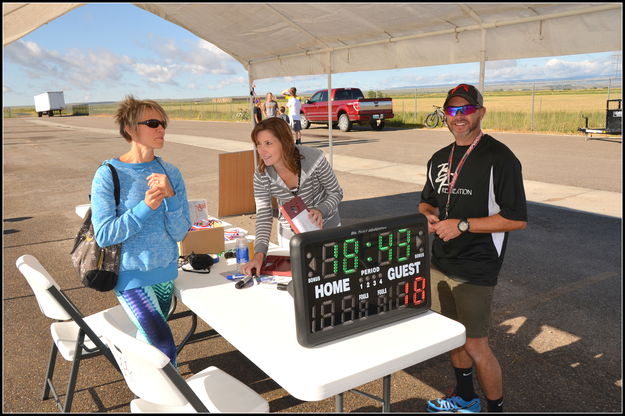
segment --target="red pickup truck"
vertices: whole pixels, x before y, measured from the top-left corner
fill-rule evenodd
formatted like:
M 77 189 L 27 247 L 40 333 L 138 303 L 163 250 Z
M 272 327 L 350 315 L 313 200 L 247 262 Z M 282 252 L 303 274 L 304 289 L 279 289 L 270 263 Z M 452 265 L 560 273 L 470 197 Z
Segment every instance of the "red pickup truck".
M 332 98 L 332 122 L 337 123 L 340 131 L 349 131 L 354 123 L 369 123 L 374 130 L 383 130 L 386 119 L 394 118 L 392 110 L 392 98 L 383 98 L 365 99 L 360 88 L 337 88 L 331 90 Z M 316 91 L 301 107 L 301 125 L 303 129 L 309 128 L 311 124 L 328 124 L 328 89 Z

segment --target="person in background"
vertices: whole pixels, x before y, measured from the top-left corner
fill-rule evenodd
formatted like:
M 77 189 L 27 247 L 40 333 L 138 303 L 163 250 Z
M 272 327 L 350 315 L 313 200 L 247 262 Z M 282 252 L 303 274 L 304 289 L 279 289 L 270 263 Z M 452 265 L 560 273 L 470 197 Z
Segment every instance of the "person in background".
M 285 121 L 288 125 L 290 123 L 288 115 L 286 113 L 286 108 L 283 106 L 282 105 L 279 109 L 278 117 Z
M 292 129 L 295 133 L 296 140 L 295 144 L 301 144 L 301 122 L 300 115 L 301 103 L 296 94 L 296 87 L 292 87 L 288 89 L 281 92 L 287 99 L 287 103 L 288 113 L 290 120 L 290 125 Z
M 185 183 L 179 169 L 155 155 L 155 151 L 163 148 L 168 118 L 162 107 L 153 100 L 138 100 L 129 95 L 120 104 L 115 116 L 120 133 L 130 146 L 127 152 L 118 157 L 106 161 L 96 170 L 91 189 L 92 222 L 97 243 L 103 247 L 122 243 L 118 280 L 114 292 L 122 306 L 146 342 L 156 347 L 168 356 L 172 364 L 176 367 L 176 346 L 167 320 L 174 289 L 174 281 L 177 277 L 179 253 L 177 243 L 183 239 L 191 226 Z M 116 208 L 113 180 L 107 162 L 114 166 L 118 173 L 120 189 L 120 204 Z
M 321 228 L 340 227 L 339 204 L 343 197 L 343 192 L 333 171 L 322 150 L 294 144 L 292 133 L 287 123 L 279 118 L 271 118 L 262 121 L 252 130 L 251 137 L 258 154 L 258 167 L 253 179 L 256 208 L 256 235 L 253 258 L 241 268 L 242 273 L 249 274 L 255 269 L 259 271 L 267 254 L 273 221 L 272 197 L 276 198 L 278 204 L 282 205 L 294 197 L 299 195 L 308 208 L 311 221 Z M 288 248 L 289 240 L 294 234 L 287 220 L 279 213 L 278 238 L 280 246 Z
M 254 125 L 257 125 L 262 119 L 262 113 L 260 100 L 256 98 L 254 101 L 253 115 L 254 119 Z
M 278 105 L 276 101 L 274 100 L 273 95 L 270 91 L 266 95 L 266 100 L 262 105 L 262 110 L 264 117 L 265 118 L 276 117 L 278 112 Z
M 481 94 L 473 85 L 461 84 L 449 91 L 443 106 L 447 125 L 456 140 L 435 153 L 427 164 L 427 181 L 422 191 L 418 210 L 427 217 L 429 232 L 434 233 L 431 260 L 432 309 L 463 324 L 466 329 L 466 341 L 464 345 L 451 351 L 450 356 L 456 379 L 456 387 L 450 396 L 428 402 L 427 412 L 481 412 L 480 400 L 473 388 L 473 367 L 487 400 L 488 411 L 503 411 L 503 387 L 501 367 L 489 345 L 488 335 L 493 294 L 506 249 L 509 231 L 524 229 L 527 223 L 527 209 L 520 162 L 508 147 L 481 130 L 481 122 L 486 112 Z

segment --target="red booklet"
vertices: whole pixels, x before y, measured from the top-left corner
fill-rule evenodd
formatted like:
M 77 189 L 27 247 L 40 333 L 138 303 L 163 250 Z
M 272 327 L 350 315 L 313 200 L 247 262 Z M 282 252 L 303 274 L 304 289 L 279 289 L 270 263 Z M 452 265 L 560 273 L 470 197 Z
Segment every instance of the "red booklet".
M 320 228 L 310 220 L 308 208 L 302 199 L 298 195 L 279 207 L 281 213 L 286 218 L 294 232 L 299 234 L 304 232 L 318 230 Z
M 292 276 L 290 260 L 290 256 L 272 255 L 268 255 L 265 260 L 261 268 L 260 275 L 285 276 Z

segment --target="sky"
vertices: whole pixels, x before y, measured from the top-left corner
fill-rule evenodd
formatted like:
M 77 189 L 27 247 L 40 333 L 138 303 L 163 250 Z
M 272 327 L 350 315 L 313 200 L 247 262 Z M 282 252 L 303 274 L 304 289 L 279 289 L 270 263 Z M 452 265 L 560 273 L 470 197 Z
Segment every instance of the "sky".
M 242 65 L 218 48 L 180 27 L 131 4 L 118 3 L 114 4 L 88 4 L 73 10 L 3 48 L 3 106 L 34 106 L 33 96 L 46 91 L 64 91 L 66 103 L 118 101 L 130 93 L 141 99 L 174 99 L 240 96 L 248 95 L 247 73 Z M 546 79 L 599 78 L 622 77 L 621 51 L 614 52 L 487 62 L 485 78 L 486 82 Z M 479 63 L 472 63 L 378 71 L 332 74 L 332 86 L 355 87 L 364 90 L 381 90 L 407 86 L 423 86 L 444 84 L 455 85 L 462 82 L 479 83 Z M 301 91 L 312 91 L 327 87 L 327 75 L 270 78 L 255 81 L 258 96 L 270 92 L 277 93 L 294 85 Z

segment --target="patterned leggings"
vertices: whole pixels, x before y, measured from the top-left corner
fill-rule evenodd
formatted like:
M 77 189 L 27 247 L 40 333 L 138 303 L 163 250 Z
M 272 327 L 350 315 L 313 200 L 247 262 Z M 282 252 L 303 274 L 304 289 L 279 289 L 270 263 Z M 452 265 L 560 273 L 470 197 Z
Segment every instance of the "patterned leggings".
M 157 348 L 169 357 L 171 363 L 176 367 L 176 348 L 171 330 L 167 322 L 167 318 L 171 304 L 174 288 L 174 280 L 149 286 L 126 290 L 121 292 L 115 292 L 120 303 L 128 315 L 143 337 L 145 341 Z

